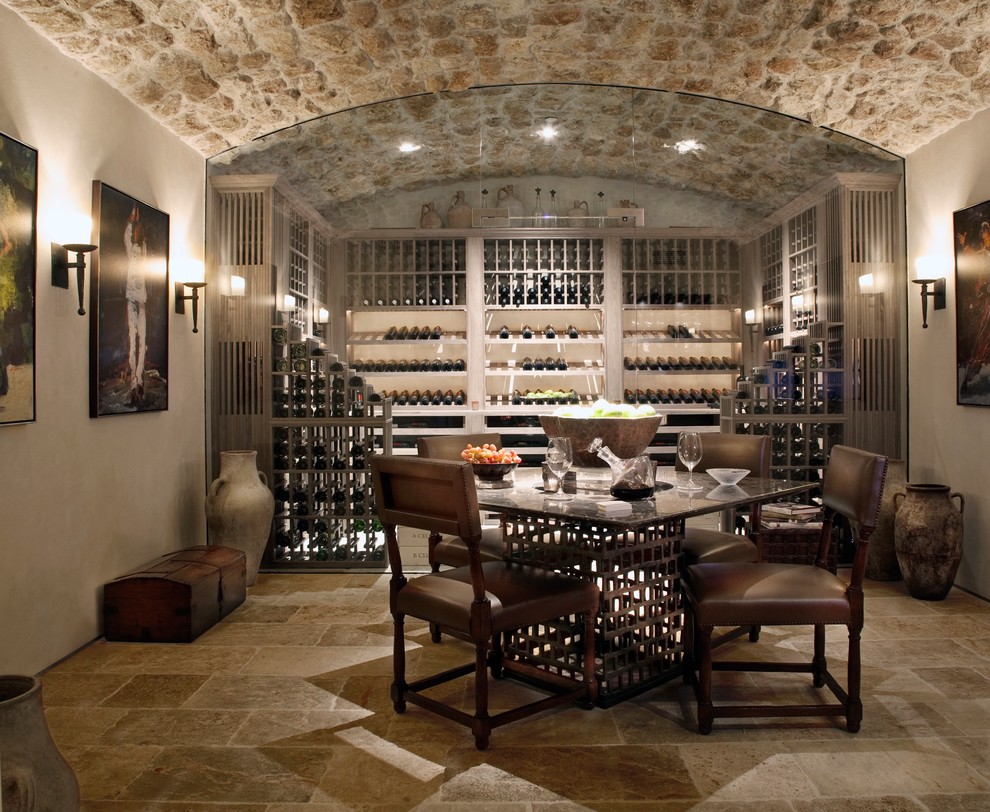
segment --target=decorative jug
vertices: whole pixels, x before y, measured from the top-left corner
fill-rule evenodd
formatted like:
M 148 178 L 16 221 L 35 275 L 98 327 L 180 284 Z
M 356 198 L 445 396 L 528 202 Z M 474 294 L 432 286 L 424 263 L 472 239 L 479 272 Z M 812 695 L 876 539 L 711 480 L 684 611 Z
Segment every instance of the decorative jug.
M 472 225 L 472 209 L 465 199 L 465 193 L 458 190 L 452 198 L 452 203 L 447 212 L 447 228 L 470 228 Z
M 648 498 L 654 494 L 655 488 L 654 465 L 646 455 L 623 459 L 615 455 L 608 447 L 603 445 L 601 438 L 594 438 L 587 449 L 606 462 L 612 470 L 611 494 L 614 498 L 624 501 L 637 501 Z
M 41 700 L 42 682 L 31 676 L 0 675 L 0 780 L 0 808 L 14 812 L 31 812 L 45 810 L 78 810 L 80 801 L 79 786 L 75 774 L 58 749 L 50 734 Z
M 257 470 L 257 451 L 223 451 L 221 455 L 220 476 L 211 483 L 205 505 L 210 544 L 234 548 L 244 552 L 246 560 L 246 584 L 250 586 L 255 583 L 262 556 L 270 534 L 274 508 L 274 497 L 268 486 L 265 474 Z
M 436 212 L 434 203 L 433 202 L 423 203 L 421 209 L 420 228 L 427 229 L 435 229 L 442 228 L 443 224 L 440 215 Z
M 894 534 L 896 555 L 907 589 L 912 596 L 924 600 L 943 600 L 949 592 L 962 558 L 964 497 L 959 493 L 950 492 L 948 484 L 907 484 L 906 491 L 894 494 L 895 511 Z M 957 511 L 951 500 L 956 498 L 960 501 Z
M 568 212 L 569 218 L 586 218 L 590 214 L 587 202 L 575 200 L 573 206 Z M 571 219 L 569 222 L 570 227 L 580 227 L 588 225 L 589 221 L 582 219 Z
M 499 208 L 507 208 L 509 217 L 520 217 L 524 215 L 524 207 L 522 202 L 514 195 L 514 188 L 511 184 L 500 188 L 497 195 L 496 206 Z M 510 220 L 509 226 L 514 225 Z M 519 225 L 518 221 L 515 225 Z

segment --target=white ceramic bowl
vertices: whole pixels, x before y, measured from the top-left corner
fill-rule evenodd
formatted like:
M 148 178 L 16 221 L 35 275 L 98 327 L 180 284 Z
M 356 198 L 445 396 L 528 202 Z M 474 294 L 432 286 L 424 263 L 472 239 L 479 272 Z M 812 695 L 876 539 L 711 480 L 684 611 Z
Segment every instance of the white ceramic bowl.
M 721 485 L 735 485 L 751 472 L 747 469 L 735 468 L 709 468 L 706 472 L 710 475 Z

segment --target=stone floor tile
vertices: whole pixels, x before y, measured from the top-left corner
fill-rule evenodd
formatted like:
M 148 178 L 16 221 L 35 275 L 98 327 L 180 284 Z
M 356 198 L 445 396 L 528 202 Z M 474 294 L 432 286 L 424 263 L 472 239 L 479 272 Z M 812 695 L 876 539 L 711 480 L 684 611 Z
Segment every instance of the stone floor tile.
M 135 674 L 114 693 L 106 698 L 101 704 L 106 707 L 162 708 L 179 706 L 201 687 L 209 676 L 203 674 L 189 675 L 157 674 Z
M 223 745 L 229 742 L 248 716 L 245 711 L 227 711 L 200 709 L 145 709 L 130 710 L 99 738 L 99 744 L 159 745 L 163 747 L 203 745 Z

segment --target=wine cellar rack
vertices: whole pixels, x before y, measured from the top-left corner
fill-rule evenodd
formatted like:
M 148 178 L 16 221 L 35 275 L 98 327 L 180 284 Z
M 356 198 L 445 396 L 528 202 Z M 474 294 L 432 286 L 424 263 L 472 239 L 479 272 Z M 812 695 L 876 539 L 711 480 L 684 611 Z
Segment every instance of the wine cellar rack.
M 719 431 L 718 410 L 722 396 L 733 390 L 741 368 L 741 285 L 740 274 L 741 254 L 738 242 L 730 239 L 700 237 L 625 239 L 620 244 L 620 260 L 622 275 L 622 398 L 632 404 L 648 403 L 668 414 L 650 449 L 651 455 L 665 465 L 674 464 L 677 433 L 687 428 L 703 431 Z
M 367 458 L 376 453 L 392 453 L 391 401 L 384 399 L 360 375 L 332 356 L 324 355 L 316 341 L 290 341 L 288 328 L 272 327 L 273 382 L 272 441 L 272 490 L 276 500 L 273 532 L 263 564 L 273 568 L 311 568 L 328 565 L 384 569 L 387 563 L 383 532 L 376 514 L 371 473 Z
M 771 436 L 771 473 L 774 477 L 820 482 L 832 445 L 843 443 L 846 423 L 844 385 L 845 379 L 841 351 L 841 324 L 817 323 L 811 326 L 807 340 L 774 353 L 769 363 L 757 368 L 753 380 L 740 387 L 737 395 L 723 397 L 721 403 L 721 427 L 723 432 Z

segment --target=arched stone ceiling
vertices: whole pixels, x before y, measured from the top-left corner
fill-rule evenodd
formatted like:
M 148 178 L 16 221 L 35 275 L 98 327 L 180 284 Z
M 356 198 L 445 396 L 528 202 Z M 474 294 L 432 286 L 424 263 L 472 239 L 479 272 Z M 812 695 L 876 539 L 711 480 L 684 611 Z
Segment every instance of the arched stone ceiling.
M 452 100 L 468 87 L 555 82 L 623 85 L 720 98 L 783 113 L 904 155 L 990 105 L 990 3 L 986 0 L 611 0 L 479 1 L 473 0 L 1 0 L 63 50 L 97 73 L 206 157 L 328 113 L 389 99 L 444 92 Z M 720 155 L 738 154 L 735 176 L 749 172 L 743 145 L 758 155 L 762 138 L 781 138 L 779 120 L 759 116 L 717 147 Z M 295 153 L 315 155 L 326 147 L 319 127 L 296 129 Z M 467 150 L 444 156 L 450 166 L 434 162 L 433 176 L 471 176 Z M 781 178 L 753 168 L 752 188 L 731 190 L 745 200 L 756 188 L 773 189 Z M 330 166 L 320 176 L 337 189 L 349 189 L 358 179 L 336 176 Z M 589 131 L 622 124 L 601 115 L 584 118 Z M 701 172 L 701 187 L 725 190 L 722 176 Z M 420 181 L 412 171 L 407 178 L 389 173 L 387 181 L 411 189 Z M 274 159 L 284 161 L 277 151 L 289 138 L 271 138 Z M 311 145 L 298 140 L 309 129 L 319 137 Z M 843 138 L 835 138 L 832 151 L 845 150 Z M 691 112 L 671 112 L 671 123 Z M 728 120 L 707 132 L 727 131 Z M 343 146 L 338 161 L 349 160 Z
M 481 88 L 455 93 L 428 94 L 353 109 L 275 133 L 213 158 L 210 171 L 219 174 L 279 174 L 316 206 L 331 223 L 347 221 L 349 203 L 355 207 L 385 190 L 413 191 L 486 178 L 571 177 L 627 181 L 734 202 L 739 211 L 734 221 L 742 228 L 765 218 L 827 175 L 837 172 L 901 171 L 898 157 L 849 138 L 776 113 L 696 96 L 626 88 L 558 84 Z M 550 117 L 558 134 L 549 142 L 537 133 Z M 679 152 L 677 144 L 691 138 L 704 146 L 699 152 Z M 417 143 L 418 151 L 401 155 L 397 148 L 402 141 Z

